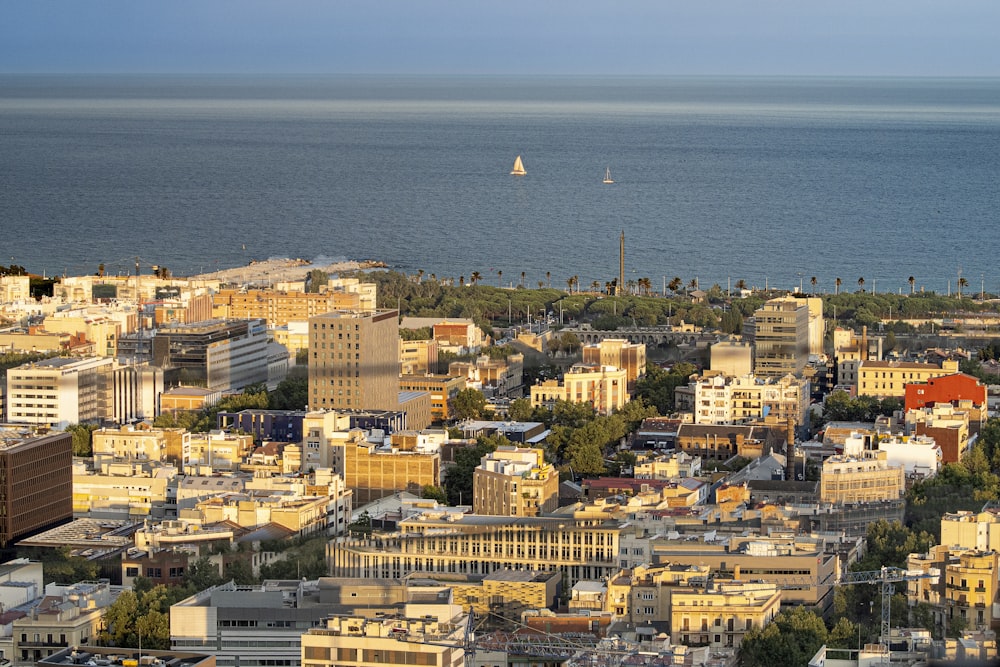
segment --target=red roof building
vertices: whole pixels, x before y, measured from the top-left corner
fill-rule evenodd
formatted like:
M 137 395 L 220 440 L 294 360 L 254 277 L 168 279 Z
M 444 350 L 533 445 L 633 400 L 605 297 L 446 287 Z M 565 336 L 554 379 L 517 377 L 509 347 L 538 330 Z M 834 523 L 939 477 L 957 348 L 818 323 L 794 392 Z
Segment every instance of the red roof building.
M 987 387 L 974 377 L 963 373 L 958 373 L 930 379 L 926 382 L 914 383 L 907 384 L 905 388 L 905 411 L 932 406 L 937 403 L 949 403 L 955 405 L 962 400 L 971 400 L 974 406 L 986 405 L 987 399 Z

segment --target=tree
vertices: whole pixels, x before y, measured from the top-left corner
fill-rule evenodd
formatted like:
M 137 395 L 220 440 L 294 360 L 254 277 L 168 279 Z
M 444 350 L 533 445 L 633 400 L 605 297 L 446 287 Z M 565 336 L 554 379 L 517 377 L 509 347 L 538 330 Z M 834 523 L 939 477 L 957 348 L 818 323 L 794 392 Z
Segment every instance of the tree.
M 859 277 L 858 281 L 859 291 L 863 293 L 864 291 L 865 281 L 864 277 Z
M 668 287 L 673 293 L 677 293 L 683 284 L 682 279 L 678 276 L 674 276 L 668 284 Z
M 470 280 L 474 286 L 475 285 L 478 284 L 482 277 L 480 273 L 478 271 L 474 271 L 470 276 Z
M 839 295 L 839 290 L 841 286 L 843 280 L 839 277 L 838 276 L 835 280 L 835 295 Z
M 456 506 L 473 502 L 473 477 L 475 468 L 480 465 L 482 457 L 496 450 L 498 446 L 508 446 L 512 444 L 505 436 L 480 436 L 475 445 L 458 449 L 454 453 L 455 463 L 445 471 L 445 488 L 449 504 Z
M 911 292 L 911 295 L 915 293 L 915 277 L 911 275 L 912 276 L 909 276 L 907 280 L 909 284 Z
M 746 289 L 747 289 L 747 284 L 745 279 L 740 279 L 735 283 L 735 287 L 739 290 L 742 291 Z
M 783 610 L 764 628 L 753 628 L 747 632 L 739 649 L 740 664 L 744 667 L 798 667 L 807 664 L 827 639 L 828 633 L 822 618 L 813 612 L 801 607 L 797 607 L 791 610 Z
M 649 363 L 644 376 L 636 382 L 636 398 L 642 398 L 646 404 L 655 407 L 660 415 L 670 415 L 674 410 L 674 391 L 678 386 L 686 385 L 691 374 L 695 372 L 695 367 L 688 363 L 678 363 L 669 372 L 654 364 Z
M 98 427 L 92 424 L 76 424 L 65 427 L 65 432 L 72 432 L 72 448 L 74 456 L 84 457 L 88 457 L 92 456 L 92 434 Z
M 308 272 L 305 282 L 305 291 L 309 293 L 319 293 L 322 287 L 327 286 L 329 282 L 329 276 L 323 271 L 319 269 L 313 269 Z
M 521 288 L 524 288 L 525 284 L 526 271 L 521 271 L 521 277 L 520 284 Z
M 457 392 L 452 402 L 452 413 L 456 419 L 462 420 L 469 419 L 476 419 L 480 418 L 485 410 L 487 403 L 486 399 L 482 392 L 476 389 L 468 388 Z
M 502 287 L 502 274 L 503 274 L 502 270 L 498 270 L 498 287 Z
M 815 295 L 817 286 L 818 280 L 816 276 L 814 276 L 810 278 L 810 282 L 812 290 L 812 293 Z
M 427 499 L 435 499 L 439 504 L 446 505 L 448 504 L 447 494 L 442 487 L 433 485 L 423 485 L 421 492 L 421 497 Z
M 962 299 L 962 289 L 968 286 L 968 280 L 964 277 L 960 277 L 957 284 L 958 286 L 958 299 Z
M 530 421 L 533 417 L 534 410 L 531 405 L 530 398 L 519 398 L 514 400 L 509 404 L 507 416 L 511 421 Z
M 548 288 L 551 288 L 551 271 L 546 271 L 545 276 L 546 274 L 546 283 Z

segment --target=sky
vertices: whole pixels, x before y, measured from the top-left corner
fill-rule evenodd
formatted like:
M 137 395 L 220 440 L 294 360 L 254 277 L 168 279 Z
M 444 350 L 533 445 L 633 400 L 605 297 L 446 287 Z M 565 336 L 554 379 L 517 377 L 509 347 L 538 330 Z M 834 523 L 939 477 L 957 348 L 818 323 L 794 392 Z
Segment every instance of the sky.
M 3 0 L 0 24 L 0 73 L 218 73 L 554 75 L 715 75 L 1000 76 L 1000 0 L 396 0 Z

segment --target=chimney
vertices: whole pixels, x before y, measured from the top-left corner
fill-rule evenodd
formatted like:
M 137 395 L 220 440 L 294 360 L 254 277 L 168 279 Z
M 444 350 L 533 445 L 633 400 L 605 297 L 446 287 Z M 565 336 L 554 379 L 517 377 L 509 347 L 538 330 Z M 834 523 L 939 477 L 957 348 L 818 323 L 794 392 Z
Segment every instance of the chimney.
M 786 472 L 785 476 L 786 480 L 794 481 L 796 479 L 795 472 L 795 459 L 796 455 L 795 446 L 795 423 L 793 418 L 788 418 L 786 424 Z

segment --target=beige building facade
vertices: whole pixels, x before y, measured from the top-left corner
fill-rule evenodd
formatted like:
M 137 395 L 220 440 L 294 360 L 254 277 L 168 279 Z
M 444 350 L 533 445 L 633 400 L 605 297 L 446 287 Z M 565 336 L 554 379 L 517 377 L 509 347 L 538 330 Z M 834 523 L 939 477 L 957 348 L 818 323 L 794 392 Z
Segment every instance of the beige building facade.
M 309 409 L 369 409 L 396 410 L 400 406 L 398 313 L 394 310 L 377 311 L 336 311 L 310 318 L 309 373 Z
M 473 510 L 475 514 L 507 516 L 533 516 L 554 511 L 558 506 L 559 476 L 553 465 L 544 461 L 544 452 L 540 449 L 502 447 L 482 458 L 481 464 L 473 472 Z
M 531 407 L 551 406 L 559 401 L 590 404 L 599 414 L 607 415 L 622 408 L 629 399 L 627 388 L 627 372 L 617 367 L 574 364 L 564 376 L 562 380 L 547 380 L 530 388 Z

